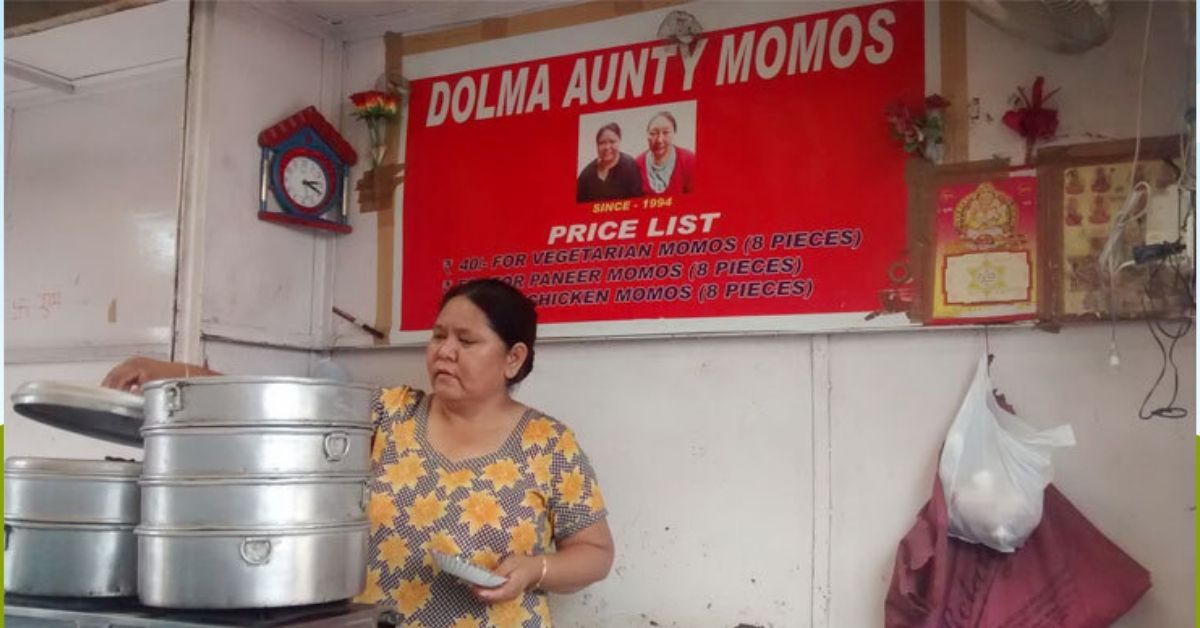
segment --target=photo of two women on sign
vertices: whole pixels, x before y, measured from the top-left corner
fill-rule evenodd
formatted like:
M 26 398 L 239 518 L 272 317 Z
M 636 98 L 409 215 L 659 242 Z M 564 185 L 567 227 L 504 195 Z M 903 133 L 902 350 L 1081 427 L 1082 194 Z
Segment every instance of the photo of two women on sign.
M 695 101 L 584 115 L 580 117 L 579 160 L 576 201 L 580 203 L 688 193 L 694 191 L 695 151 Z

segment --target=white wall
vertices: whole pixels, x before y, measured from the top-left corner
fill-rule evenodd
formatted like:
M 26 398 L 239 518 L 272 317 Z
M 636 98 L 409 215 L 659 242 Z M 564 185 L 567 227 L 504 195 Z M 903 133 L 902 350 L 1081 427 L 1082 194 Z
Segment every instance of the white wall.
M 538 348 L 537 368 L 517 396 L 568 422 L 577 430 L 604 483 L 619 556 L 609 579 L 579 594 L 554 599 L 557 623 L 567 626 L 731 626 L 740 622 L 763 626 L 878 627 L 896 547 L 929 494 L 938 450 L 985 342 L 979 330 L 926 330 L 869 334 L 545 343 Z M 994 328 L 990 334 L 996 380 L 1022 415 L 1041 425 L 1071 422 L 1080 444 L 1057 457 L 1058 486 L 1099 528 L 1152 572 L 1155 586 L 1119 626 L 1193 625 L 1194 473 L 1192 420 L 1140 422 L 1136 412 L 1161 366 L 1161 357 L 1143 323 L 1122 323 L 1118 327 L 1122 365 L 1116 371 L 1107 366 L 1108 328 L 1103 325 L 1070 327 L 1055 335 L 1026 328 Z M 1064 90 L 1051 102 L 1061 107 L 1062 143 L 1134 136 L 1135 74 L 1141 49 L 1144 4 L 1124 3 L 1116 6 L 1116 33 L 1106 45 L 1080 56 L 1055 55 L 1030 47 L 968 16 L 969 93 L 980 100 L 980 116 L 971 122 L 970 153 L 974 160 L 998 154 L 1022 159 L 1023 141 L 999 123 L 1011 93 L 1040 74 Z M 1186 61 L 1194 53 L 1180 24 L 1186 10 L 1175 2 L 1156 4 L 1141 132 L 1151 136 L 1178 132 L 1187 94 Z M 579 28 L 503 40 L 405 59 L 417 75 L 462 69 L 476 55 L 486 55 L 485 65 L 577 51 Z M 426 384 L 420 349 L 361 349 L 335 353 L 361 382 Z M 374 311 L 373 234 L 363 229 L 354 234 L 355 247 L 338 248 L 335 295 L 363 312 Z M 688 5 L 711 28 L 797 11 L 784 4 L 717 3 Z M 346 92 L 368 87 L 382 71 L 382 43 L 374 38 L 347 46 Z M 634 40 L 658 24 L 662 11 L 607 21 L 608 46 Z M 1195 336 L 1187 336 L 1176 351 L 1182 382 L 1180 404 L 1195 412 Z
M 1024 162 L 1024 141 L 1000 121 L 1005 111 L 1011 108 L 1010 99 L 1021 85 L 1027 94 L 1036 76 L 1045 75 L 1047 89 L 1061 88 L 1046 105 L 1059 110 L 1059 135 L 1045 145 L 1072 144 L 1108 139 L 1131 139 L 1136 132 L 1137 100 L 1147 9 L 1153 4 L 1151 30 L 1146 59 L 1141 130 L 1144 137 L 1179 134 L 1185 112 L 1194 104 L 1194 85 L 1188 71 L 1189 61 L 1195 58 L 1194 41 L 1189 41 L 1186 28 L 1195 22 L 1186 2 L 1111 2 L 1115 30 L 1107 43 L 1079 55 L 1057 54 L 1034 47 L 1004 33 L 968 12 L 967 30 L 968 86 L 971 96 L 979 98 L 979 116 L 971 121 L 969 154 L 972 160 L 987 159 L 997 155 L 1010 158 L 1015 165 Z
M 6 351 L 72 350 L 88 346 L 169 345 L 171 336 L 178 201 L 178 180 L 182 149 L 183 71 L 179 69 L 149 84 L 68 98 L 13 111 L 5 194 L 5 297 Z
M 198 295 L 188 295 L 186 307 L 199 308 L 202 333 L 240 340 L 264 341 L 301 346 L 319 346 L 325 342 L 331 311 L 326 276 L 331 275 L 329 259 L 334 236 L 313 230 L 283 226 L 258 220 L 261 152 L 256 140 L 259 132 L 312 104 L 336 125 L 340 108 L 340 48 L 315 28 L 285 22 L 254 3 L 200 3 L 196 20 L 203 33 L 194 52 L 201 56 L 196 86 L 197 162 L 192 172 L 186 211 L 202 215 Z
M 332 303 L 355 317 L 374 325 L 376 312 L 377 240 L 378 214 L 361 213 L 355 201 L 350 210 L 350 219 L 355 231 L 341 237 L 336 243 L 333 268 Z M 374 88 L 383 71 L 384 44 L 381 37 L 346 44 L 343 92 L 348 94 Z M 332 320 L 333 342 L 338 346 L 371 346 L 374 341 L 373 337 L 343 319 L 336 317 Z M 339 127 L 354 147 L 364 147 L 369 143 L 366 125 L 353 117 L 353 107 L 343 107 Z M 370 166 L 370 159 L 364 159 L 351 170 L 351 181 L 357 181 Z M 399 277 L 399 255 L 397 250 L 393 272 Z M 402 222 L 397 214 L 395 229 L 397 233 L 402 232 Z M 398 320 L 399 307 L 393 306 L 393 321 Z M 404 141 L 400 141 L 402 154 Z
M 14 413 L 8 396 L 23 382 L 43 379 L 96 385 L 119 357 L 134 353 L 169 357 L 173 316 L 180 166 L 183 152 L 183 118 L 185 75 L 181 57 L 176 64 L 156 58 L 157 69 L 127 72 L 118 67 L 112 74 L 81 81 L 74 95 L 50 95 L 30 90 L 10 99 L 6 108 L 5 213 L 5 314 L 4 421 L 6 429 L 5 455 L 95 458 L 106 456 L 140 457 L 140 451 L 97 441 L 41 425 Z M 186 37 L 186 6 L 175 5 L 166 17 Z
M 25 99 L 28 104 L 6 112 L 6 286 L 9 296 L 38 295 L 42 286 L 62 291 L 63 306 L 43 315 L 36 300 L 20 320 L 6 307 L 5 417 L 9 426 L 5 454 L 90 458 L 138 452 L 41 426 L 14 413 L 6 399 L 19 384 L 40 378 L 94 385 L 122 358 L 135 353 L 166 359 L 170 356 L 175 303 L 176 253 L 180 201 L 200 232 L 194 279 L 197 293 L 181 295 L 180 306 L 194 308 L 206 337 L 194 359 L 222 372 L 308 375 L 319 357 L 307 350 L 256 346 L 246 341 L 318 346 L 328 337 L 330 254 L 333 244 L 329 237 L 258 221 L 259 131 L 312 103 L 337 123 L 341 50 L 319 24 L 299 18 L 286 20 L 248 3 L 202 3 L 196 11 L 206 44 L 198 49 L 189 110 L 191 171 L 183 166 L 185 71 L 181 63 L 150 77 L 86 90 L 83 96 Z M 108 321 L 111 300 L 116 300 L 116 321 Z

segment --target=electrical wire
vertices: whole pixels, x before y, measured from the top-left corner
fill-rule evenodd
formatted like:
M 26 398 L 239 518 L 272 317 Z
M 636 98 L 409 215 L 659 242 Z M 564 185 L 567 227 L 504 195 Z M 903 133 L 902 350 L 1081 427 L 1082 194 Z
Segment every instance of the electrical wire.
M 1158 321 L 1147 320 L 1147 325 L 1161 353 L 1163 360 L 1162 367 L 1154 383 L 1144 399 L 1139 409 L 1139 419 L 1146 420 L 1154 418 L 1179 419 L 1187 418 L 1189 414 L 1187 409 L 1175 405 L 1179 390 L 1179 377 L 1178 366 L 1174 361 L 1174 352 L 1177 342 L 1189 332 L 1191 327 L 1191 319 L 1185 317 L 1176 331 L 1172 332 L 1168 330 Z M 1172 371 L 1172 390 L 1169 402 L 1165 405 L 1147 412 L 1146 408 L 1154 394 L 1163 382 L 1169 364 Z M 1164 343 L 1164 339 L 1169 339 L 1169 345 Z M 1163 335 L 1162 339 L 1158 336 Z
M 1139 188 L 1134 181 L 1140 156 L 1141 131 L 1146 67 L 1153 12 L 1153 0 L 1147 0 L 1146 5 L 1147 9 L 1138 78 L 1137 101 L 1135 123 L 1135 139 L 1133 163 L 1130 169 L 1129 192 L 1122 209 L 1114 219 L 1106 243 L 1099 256 L 1098 261 L 1101 269 L 1107 273 L 1109 278 L 1108 303 L 1110 330 L 1109 364 L 1114 367 L 1119 366 L 1119 358 L 1116 329 L 1117 317 L 1116 286 L 1121 262 L 1117 258 L 1117 243 L 1123 234 L 1129 221 L 1138 217 L 1145 211 L 1144 206 L 1139 210 L 1135 197 Z M 1147 204 L 1149 186 L 1146 185 Z
M 1174 330 L 1168 328 L 1163 321 L 1150 318 L 1154 280 L 1163 267 L 1167 262 L 1161 259 L 1150 272 L 1145 289 L 1147 301 L 1144 307 L 1147 315 L 1146 324 L 1160 352 L 1163 362 L 1158 375 L 1139 408 L 1138 415 L 1140 420 L 1148 420 L 1153 418 L 1180 419 L 1188 417 L 1189 413 L 1187 409 L 1176 405 L 1179 392 L 1179 370 L 1174 358 L 1174 353 L 1177 343 L 1191 331 L 1193 323 L 1190 315 L 1183 317 Z M 1165 294 L 1172 294 L 1179 285 L 1188 299 L 1186 306 L 1190 312 L 1194 307 L 1194 294 L 1177 260 L 1173 260 L 1169 263 L 1174 271 L 1174 285 L 1168 285 L 1164 287 Z M 1163 383 L 1169 366 L 1172 372 L 1172 386 L 1170 398 L 1166 405 L 1147 411 L 1146 408 L 1154 394 Z
M 1189 107 L 1184 115 L 1184 131 L 1180 136 L 1180 151 L 1182 171 L 1179 184 L 1184 190 L 1195 191 L 1195 147 L 1194 143 L 1195 133 L 1195 107 Z
M 1194 106 L 1188 108 L 1184 118 L 1185 125 L 1184 132 L 1180 136 L 1180 149 L 1182 172 L 1178 183 L 1180 192 L 1177 198 L 1178 242 L 1184 242 L 1190 257 L 1190 270 L 1195 277 L 1195 256 L 1196 252 L 1194 226 L 1195 228 L 1195 201 L 1196 187 L 1195 120 L 1196 110 Z M 1188 199 L 1185 204 L 1185 192 Z
M 1141 181 L 1133 185 L 1122 207 L 1114 217 L 1105 244 L 1098 257 L 1099 267 L 1109 278 L 1108 305 L 1110 324 L 1110 336 L 1109 359 L 1110 365 L 1114 367 L 1119 366 L 1119 357 L 1117 348 L 1116 327 L 1118 304 L 1116 299 L 1118 279 L 1120 275 L 1120 271 L 1133 265 L 1133 260 L 1122 262 L 1119 255 L 1120 251 L 1119 243 L 1128 225 L 1145 215 L 1149 204 L 1149 195 L 1151 188 L 1147 182 Z M 1133 171 L 1136 171 L 1136 149 Z
M 1168 260 L 1158 260 L 1146 278 L 1144 311 L 1147 327 L 1162 357 L 1162 365 L 1156 378 L 1138 410 L 1139 420 L 1158 418 L 1179 420 L 1190 415 L 1187 409 L 1176 405 L 1179 394 L 1179 371 L 1174 354 L 1178 341 L 1192 331 L 1195 299 L 1193 290 L 1175 255 Z M 1117 282 L 1122 270 L 1136 265 L 1133 260 L 1120 260 L 1120 242 L 1128 225 L 1146 215 L 1152 190 L 1148 182 L 1135 180 L 1140 154 L 1146 66 L 1153 12 L 1153 0 L 1148 0 L 1138 80 L 1133 161 L 1130 171 L 1128 196 L 1114 219 L 1097 261 L 1109 279 L 1110 365 L 1119 366 L 1116 332 L 1117 310 Z M 1180 241 L 1187 236 L 1188 223 L 1193 220 L 1195 176 L 1193 136 L 1195 109 L 1191 108 L 1185 118 L 1185 132 L 1181 137 L 1180 156 L 1184 164 L 1178 182 L 1180 190 L 1177 218 Z M 1164 320 L 1153 318 L 1154 287 L 1159 274 L 1168 263 L 1173 270 L 1173 277 L 1163 285 L 1163 307 L 1157 314 L 1171 311 L 1170 295 L 1183 293 L 1187 298 L 1185 315 L 1172 327 Z M 1171 371 L 1171 392 L 1167 404 L 1147 411 L 1151 401 L 1166 379 L 1168 367 Z M 1189 194 L 1189 208 L 1185 211 L 1183 204 L 1183 191 Z
M 1125 265 L 1120 259 L 1119 243 L 1128 225 L 1144 216 L 1147 212 L 1149 204 L 1149 197 L 1152 189 L 1149 183 L 1145 181 L 1140 181 L 1133 185 L 1122 207 L 1115 215 L 1106 240 L 1098 259 L 1101 269 L 1107 273 L 1113 283 L 1111 287 L 1115 289 L 1115 280 L 1119 272 Z
M 1196 107 L 1188 106 L 1184 116 L 1184 129 L 1180 136 L 1180 156 L 1181 166 L 1177 183 L 1180 191 L 1177 198 L 1177 243 L 1188 239 L 1185 259 L 1189 264 L 1186 272 L 1182 267 L 1179 255 L 1158 261 L 1150 271 L 1145 287 L 1146 299 L 1145 311 L 1147 327 L 1160 351 L 1162 366 L 1154 382 L 1139 408 L 1139 419 L 1144 420 L 1159 418 L 1179 420 L 1188 417 L 1188 409 L 1176 405 L 1179 392 L 1179 372 L 1173 356 L 1178 341 L 1190 333 L 1194 324 L 1195 296 L 1190 275 L 1195 276 L 1194 234 L 1189 234 L 1189 225 L 1194 226 L 1196 179 L 1195 126 Z M 1173 271 L 1172 280 L 1162 286 L 1164 303 L 1160 312 L 1170 312 L 1170 295 L 1181 294 L 1187 299 L 1182 305 L 1186 312 L 1174 328 L 1168 327 L 1168 321 L 1151 318 L 1153 306 L 1153 289 L 1157 276 L 1168 263 Z M 1172 385 L 1170 397 L 1166 405 L 1147 411 L 1147 407 L 1166 377 L 1168 366 L 1171 370 Z M 1194 74 L 1194 67 L 1190 57 L 1187 82 L 1191 84 Z M 1191 28 L 1193 21 L 1187 20 L 1189 40 L 1195 40 Z

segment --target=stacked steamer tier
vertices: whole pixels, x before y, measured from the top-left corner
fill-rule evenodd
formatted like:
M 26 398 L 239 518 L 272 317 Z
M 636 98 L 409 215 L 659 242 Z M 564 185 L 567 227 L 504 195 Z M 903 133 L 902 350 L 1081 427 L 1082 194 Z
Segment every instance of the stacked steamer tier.
M 368 536 L 367 507 L 370 441 L 373 433 L 370 387 L 319 380 L 276 377 L 213 377 L 151 382 L 145 389 L 145 420 L 141 432 L 146 452 L 141 480 L 141 521 L 136 530 L 138 549 L 138 594 L 143 604 L 167 608 L 266 608 L 319 604 L 354 597 L 365 585 Z
M 139 521 L 140 508 L 138 483 L 142 464 L 131 461 L 12 457 L 5 460 L 4 497 L 5 553 L 4 558 L 5 592 L 24 595 L 89 598 L 131 597 L 137 594 L 137 557 L 134 530 Z M 12 395 L 13 408 L 18 413 L 48 425 L 122 445 L 139 446 L 144 403 L 140 396 L 98 387 L 45 381 L 22 384 Z
M 137 593 L 137 548 L 134 530 L 139 518 L 138 480 L 142 464 L 133 462 L 14 457 L 6 460 L 4 473 L 5 591 L 25 595 L 69 597 L 131 597 Z

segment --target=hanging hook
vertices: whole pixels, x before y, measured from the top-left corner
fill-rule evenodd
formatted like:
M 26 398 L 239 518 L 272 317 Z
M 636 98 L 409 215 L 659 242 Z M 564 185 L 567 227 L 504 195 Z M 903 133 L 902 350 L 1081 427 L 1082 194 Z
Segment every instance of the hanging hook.
M 990 348 L 990 326 L 984 325 L 983 329 L 985 344 L 985 352 L 987 356 L 987 367 L 989 375 L 991 374 L 991 364 L 995 357 Z
M 687 46 L 705 31 L 695 16 L 685 11 L 676 10 L 669 13 L 660 24 L 657 33 L 658 39 L 674 40 L 683 46 Z

